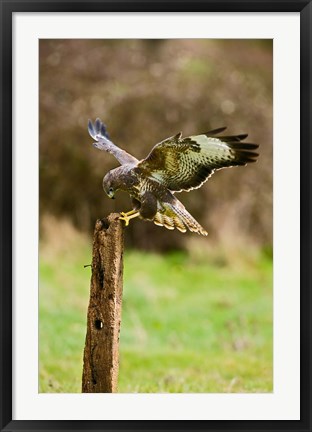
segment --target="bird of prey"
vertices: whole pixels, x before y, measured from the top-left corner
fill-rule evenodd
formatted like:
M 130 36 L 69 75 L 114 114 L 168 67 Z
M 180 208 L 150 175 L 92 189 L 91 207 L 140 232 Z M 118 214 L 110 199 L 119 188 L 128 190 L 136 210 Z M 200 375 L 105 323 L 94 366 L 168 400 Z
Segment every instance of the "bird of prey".
M 97 148 L 113 154 L 121 165 L 107 173 L 103 179 L 103 189 L 110 198 L 114 198 L 115 192 L 121 190 L 129 193 L 132 200 L 133 209 L 128 212 L 121 212 L 120 219 L 125 221 L 125 225 L 128 225 L 130 220 L 137 217 L 152 221 L 157 225 L 163 226 L 170 230 L 177 229 L 184 233 L 188 229 L 193 232 L 206 236 L 207 232 L 191 215 L 174 195 L 176 192 L 187 191 L 201 187 L 215 171 L 223 168 L 242 165 L 256 161 L 259 153 L 253 152 L 259 145 L 241 142 L 246 138 L 248 134 L 243 134 L 232 136 L 215 136 L 227 129 L 224 127 L 197 135 L 182 138 L 181 132 L 156 144 L 145 159 L 139 160 L 114 144 L 110 139 L 105 126 L 99 118 L 93 124 L 89 119 L 88 130 L 91 136 L 96 141 L 92 144 Z

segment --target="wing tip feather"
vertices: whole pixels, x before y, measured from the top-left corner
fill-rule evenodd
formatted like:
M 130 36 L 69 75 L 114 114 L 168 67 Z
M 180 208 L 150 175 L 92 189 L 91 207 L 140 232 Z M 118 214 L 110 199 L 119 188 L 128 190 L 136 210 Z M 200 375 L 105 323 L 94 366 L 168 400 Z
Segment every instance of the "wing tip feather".
M 90 118 L 88 121 L 88 131 L 90 135 L 93 139 L 98 140 L 98 137 L 103 137 L 107 139 L 111 139 L 107 131 L 107 127 L 106 126 L 101 120 L 98 116 L 93 124 Z
M 204 135 L 206 135 L 208 137 L 212 135 L 216 135 L 226 130 L 228 128 L 226 127 L 219 127 L 221 128 L 217 128 L 204 133 Z

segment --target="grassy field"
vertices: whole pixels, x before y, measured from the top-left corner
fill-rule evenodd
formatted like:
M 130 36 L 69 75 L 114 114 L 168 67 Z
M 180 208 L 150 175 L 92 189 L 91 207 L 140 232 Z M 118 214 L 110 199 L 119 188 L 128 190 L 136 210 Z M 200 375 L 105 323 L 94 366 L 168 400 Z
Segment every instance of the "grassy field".
M 224 258 L 222 254 L 188 253 L 177 252 L 163 255 L 129 251 L 125 254 L 124 289 L 120 351 L 119 392 L 269 392 L 273 391 L 272 318 L 272 259 L 264 254 L 252 252 L 233 256 L 233 262 Z M 50 242 L 42 242 L 40 250 L 39 335 L 39 365 L 40 371 L 39 392 L 81 392 L 82 359 L 86 328 L 86 317 L 89 293 L 90 267 L 84 268 L 84 264 L 90 263 L 91 243 L 81 235 L 75 235 L 64 241 L 65 246 Z

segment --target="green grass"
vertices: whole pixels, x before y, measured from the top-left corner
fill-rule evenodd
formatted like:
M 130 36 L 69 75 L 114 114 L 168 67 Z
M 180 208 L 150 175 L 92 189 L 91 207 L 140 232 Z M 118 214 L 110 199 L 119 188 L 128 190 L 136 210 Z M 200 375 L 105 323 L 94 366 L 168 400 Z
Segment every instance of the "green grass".
M 256 254 L 236 257 L 231 265 L 225 260 L 215 259 L 208 254 L 176 253 L 161 255 L 131 251 L 125 254 L 124 289 L 120 351 L 119 392 L 272 392 L 272 262 L 266 254 Z M 48 244 L 41 248 L 40 259 L 40 329 L 39 349 L 40 359 L 40 392 L 81 392 L 82 359 L 86 329 L 86 318 L 91 270 L 82 266 L 90 262 L 91 246 L 84 239 L 80 238 L 65 249 L 50 251 Z

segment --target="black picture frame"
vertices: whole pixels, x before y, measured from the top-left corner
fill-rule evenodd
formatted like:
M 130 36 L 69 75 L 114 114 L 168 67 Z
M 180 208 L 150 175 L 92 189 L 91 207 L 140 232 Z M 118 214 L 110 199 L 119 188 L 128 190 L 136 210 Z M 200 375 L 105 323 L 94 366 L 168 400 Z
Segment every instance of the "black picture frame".
M 310 172 L 312 164 L 311 153 L 312 138 L 311 133 L 311 94 L 312 10 L 311 0 L 259 0 L 239 1 L 235 0 L 151 1 L 117 1 L 74 1 L 0 0 L 1 12 L 1 95 L 0 99 L 1 113 L 0 121 L 1 139 L 1 193 L 0 197 L 1 213 L 1 266 L 0 270 L 1 280 L 0 302 L 1 308 L 1 362 L 0 366 L 1 406 L 1 431 L 64 431 L 79 430 L 83 431 L 104 430 L 126 431 L 131 430 L 208 430 L 228 431 L 232 430 L 265 431 L 311 431 L 311 296 L 310 292 L 311 282 L 311 176 Z M 301 296 L 300 300 L 301 310 L 301 336 L 300 340 L 301 352 L 301 409 L 300 420 L 294 421 L 235 420 L 231 421 L 151 421 L 54 421 L 12 420 L 12 198 L 12 16 L 16 12 L 104 12 L 120 12 L 300 12 L 300 101 L 301 113 L 300 128 L 301 172 L 300 176 L 301 184 L 300 194 L 301 202 Z

